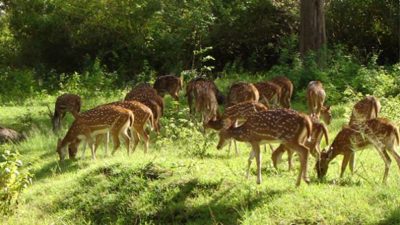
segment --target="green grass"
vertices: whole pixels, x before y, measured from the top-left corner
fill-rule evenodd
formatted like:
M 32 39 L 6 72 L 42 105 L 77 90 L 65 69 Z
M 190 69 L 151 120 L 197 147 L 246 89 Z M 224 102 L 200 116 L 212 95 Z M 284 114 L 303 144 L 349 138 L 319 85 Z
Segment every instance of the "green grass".
M 375 150 L 371 149 L 357 153 L 356 171 L 352 177 L 348 171 L 343 179 L 339 179 L 340 157 L 331 164 L 325 181 L 317 181 L 314 169 L 315 160 L 310 158 L 309 171 L 312 182 L 308 186 L 304 183 L 297 189 L 295 185 L 299 163 L 296 157 L 294 171 L 288 172 L 285 157 L 277 172 L 271 165 L 270 151 L 263 152 L 262 185 L 256 185 L 255 163 L 252 167 L 252 175 L 248 181 L 244 175 L 250 148 L 245 144 L 240 144 L 240 156 L 235 156 L 232 150 L 229 156 L 226 150 L 216 151 L 217 135 L 210 131 L 205 137 L 199 132 L 196 124 L 187 119 L 187 108 L 181 104 L 179 113 L 168 97 L 166 115 L 162 121 L 164 127 L 162 133 L 159 137 L 152 136 L 149 154 L 144 154 L 141 145 L 132 156 L 127 157 L 124 147 L 113 156 L 104 157 L 102 147 L 98 152 L 96 161 L 91 160 L 88 151 L 85 159 L 69 160 L 59 163 L 55 148 L 57 137 L 51 133 L 46 105 L 55 100 L 53 96 L 42 100 L 34 100 L 30 103 L 19 106 L 4 106 L 0 107 L 1 123 L 7 126 L 25 130 L 29 136 L 28 140 L 16 145 L 1 145 L 0 149 L 15 148 L 22 154 L 23 163 L 29 163 L 34 176 L 32 185 L 21 194 L 18 208 L 14 215 L 2 218 L 2 224 L 239 224 L 400 224 L 400 198 L 398 190 L 400 179 L 398 168 L 393 161 L 387 185 L 381 185 L 384 164 Z M 350 111 L 348 105 L 335 105 L 334 110 L 334 121 L 329 127 L 331 141 L 346 121 Z M 85 109 L 94 105 L 118 99 L 122 96 L 114 96 L 109 98 L 84 99 Z M 295 108 L 305 110 L 302 102 L 296 102 Z M 72 119 L 69 115 L 65 124 L 71 124 Z M 65 125 L 62 134 L 67 130 Z

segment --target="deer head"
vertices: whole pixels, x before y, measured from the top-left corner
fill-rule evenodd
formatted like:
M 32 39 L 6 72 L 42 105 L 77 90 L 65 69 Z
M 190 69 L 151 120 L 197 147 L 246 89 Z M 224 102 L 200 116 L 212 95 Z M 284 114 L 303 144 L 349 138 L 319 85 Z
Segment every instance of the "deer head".
M 331 107 L 329 106 L 323 106 L 321 110 L 321 116 L 323 121 L 328 125 L 331 123 L 332 117 Z
M 67 150 L 66 152 L 67 148 L 64 146 L 62 146 L 62 140 L 60 139 L 58 139 L 56 152 L 57 152 L 60 158 L 60 161 L 63 161 L 65 158 L 67 154 Z
M 328 170 L 328 167 L 331 155 L 331 152 L 330 152 L 325 149 L 320 153 L 320 156 L 316 163 L 316 169 L 318 178 L 321 179 L 325 176 Z

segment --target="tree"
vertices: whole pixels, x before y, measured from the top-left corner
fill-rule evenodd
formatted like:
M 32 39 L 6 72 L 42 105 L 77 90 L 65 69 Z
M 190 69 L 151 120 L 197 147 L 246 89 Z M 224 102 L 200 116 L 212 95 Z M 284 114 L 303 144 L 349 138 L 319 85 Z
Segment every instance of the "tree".
M 321 50 L 321 49 L 326 42 L 325 18 L 324 15 L 324 0 L 301 0 L 300 7 L 300 52 L 303 57 L 309 50 L 317 51 Z M 318 61 L 321 62 L 321 58 L 319 57 Z

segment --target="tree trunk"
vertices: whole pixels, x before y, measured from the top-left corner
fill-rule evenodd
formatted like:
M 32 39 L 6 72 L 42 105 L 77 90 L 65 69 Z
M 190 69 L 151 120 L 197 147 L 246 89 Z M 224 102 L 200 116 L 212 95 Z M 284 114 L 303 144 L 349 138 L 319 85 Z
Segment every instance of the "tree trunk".
M 324 15 L 324 0 L 301 0 L 300 7 L 300 15 L 301 19 L 300 24 L 300 52 L 302 56 L 305 56 L 309 50 L 318 51 L 323 47 L 326 42 L 325 20 Z M 318 62 L 321 59 L 318 53 Z

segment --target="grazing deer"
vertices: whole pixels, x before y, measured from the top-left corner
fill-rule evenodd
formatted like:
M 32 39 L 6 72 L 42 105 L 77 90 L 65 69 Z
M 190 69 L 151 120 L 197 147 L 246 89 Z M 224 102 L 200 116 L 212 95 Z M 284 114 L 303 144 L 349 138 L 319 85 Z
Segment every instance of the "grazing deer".
M 254 84 L 257 89 L 259 93 L 260 97 L 259 101 L 265 105 L 270 108 L 274 107 L 275 108 L 277 107 L 281 98 L 281 87 L 273 82 L 268 81 L 266 82 L 262 82 L 256 83 Z
M 355 104 L 352 113 L 350 120 L 349 125 L 358 124 L 370 119 L 377 118 L 379 113 L 381 109 L 381 105 L 379 100 L 376 97 L 372 96 L 368 96 L 363 99 Z
M 131 130 L 131 137 L 134 141 L 134 144 L 132 152 L 134 152 L 138 144 L 139 140 L 139 135 L 141 136 L 145 143 L 144 148 L 144 152 L 147 153 L 149 142 L 149 137 L 147 133 L 145 132 L 144 128 L 146 123 L 148 122 L 151 128 L 155 129 L 156 126 L 154 121 L 153 114 L 150 108 L 140 102 L 136 101 L 125 101 L 123 102 L 116 102 L 110 103 L 99 107 L 103 107 L 109 105 L 118 106 L 126 109 L 131 111 L 133 114 L 135 119 L 133 123 L 133 126 L 134 130 Z
M 305 146 L 309 148 L 310 149 L 310 153 L 317 159 L 319 159 L 321 151 L 320 148 L 321 141 L 323 137 L 325 137 L 325 141 L 328 146 L 329 144 L 329 140 L 328 131 L 327 127 L 316 119 L 315 118 L 311 118 L 312 122 L 312 130 L 311 137 L 310 139 L 306 141 Z M 288 149 L 285 145 L 281 144 L 272 154 L 272 159 L 274 167 L 277 169 L 278 164 L 282 157 L 282 155 L 286 150 L 288 153 L 288 164 L 289 170 L 291 170 L 293 166 L 292 165 L 292 158 L 293 152 L 289 147 Z
M 159 76 L 156 80 L 153 86 L 154 88 L 160 96 L 164 97 L 165 94 L 168 93 L 177 101 L 179 101 L 179 91 L 182 89 L 183 85 L 183 79 L 172 75 L 165 75 L 163 76 Z
M 219 90 L 213 81 L 207 79 L 202 77 L 198 77 L 193 79 L 187 84 L 186 90 L 186 94 L 187 100 L 189 106 L 190 114 L 194 114 L 195 112 L 193 109 L 193 101 L 195 97 L 195 93 L 198 89 L 205 88 L 212 91 L 214 94 L 216 98 L 219 105 L 220 105 L 224 104 L 225 100 L 224 96 Z
M 217 116 L 218 110 L 218 104 L 215 93 L 209 83 L 200 83 L 204 85 L 199 87 L 194 90 L 195 107 L 195 111 L 201 113 L 204 130 L 205 131 L 206 124 L 211 120 L 215 120 Z
M 72 94 L 63 94 L 57 98 L 55 105 L 54 113 L 51 112 L 50 108 L 48 108 L 49 110 L 49 115 L 51 119 L 53 130 L 55 132 L 57 132 L 61 127 L 61 122 L 64 117 L 65 117 L 66 113 L 66 112 L 75 113 L 79 113 L 81 108 L 81 99 L 78 95 Z
M 75 114 L 75 120 L 62 140 L 58 139 L 57 150 L 61 161 L 65 159 L 67 147 L 72 143 L 76 143 L 78 138 L 79 141 L 84 141 L 88 143 L 91 149 L 92 155 L 92 159 L 96 159 L 93 138 L 102 134 L 110 133 L 112 137 L 114 145 L 113 155 L 120 145 L 119 135 L 124 138 L 127 147 L 127 151 L 129 155 L 130 138 L 127 132 L 128 128 L 132 126 L 134 121 L 134 116 L 132 112 L 119 106 L 114 106 L 113 105 L 95 108 L 80 114 Z
M 126 95 L 125 100 L 126 101 L 137 101 L 142 103 L 151 109 L 154 119 L 156 132 L 159 133 L 161 128 L 160 123 L 160 119 L 163 114 L 164 108 L 164 101 L 162 97 L 158 95 L 156 90 L 148 84 L 140 84 L 134 88 Z
M 225 109 L 224 114 L 221 116 L 217 115 L 217 118 L 214 120 L 210 120 L 205 126 L 205 128 L 210 128 L 216 130 L 220 130 L 224 128 L 227 129 L 232 126 L 237 126 L 239 122 L 243 122 L 247 120 L 251 116 L 255 113 L 262 111 L 266 111 L 269 109 L 265 105 L 255 102 L 248 101 L 246 102 L 242 102 L 229 107 Z M 238 151 L 235 139 L 234 141 L 233 139 L 235 148 L 236 155 L 238 155 Z M 230 150 L 231 143 L 229 143 L 229 152 Z
M 258 91 L 256 87 L 253 84 L 249 83 L 240 82 L 232 85 L 228 93 L 227 100 L 227 107 L 231 106 L 238 103 L 248 101 L 253 101 L 258 102 L 260 96 Z
M 354 168 L 354 159 L 355 151 L 362 150 L 372 145 L 378 152 L 382 158 L 385 164 L 385 169 L 383 179 L 383 183 L 386 183 L 388 173 L 391 162 L 388 152 L 394 157 L 400 169 L 400 155 L 394 150 L 399 144 L 399 132 L 397 127 L 388 120 L 381 118 L 374 118 L 367 121 L 360 125 L 356 125 L 344 127 L 338 134 L 332 144 L 327 151 L 323 151 L 319 159 L 316 164 L 316 168 L 318 176 L 321 180 L 327 173 L 329 164 L 336 156 L 340 155 L 344 156 L 342 161 L 340 177 L 342 177 L 348 164 L 350 163 L 350 169 L 353 174 Z
M 291 99 L 293 92 L 293 84 L 288 78 L 281 76 L 279 76 L 274 78 L 270 81 L 281 87 L 281 94 L 280 99 L 279 101 L 282 107 L 286 108 L 290 108 L 291 106 Z
M 226 143 L 226 141 L 233 138 L 238 141 L 247 142 L 251 144 L 252 148 L 248 161 L 247 176 L 249 175 L 249 170 L 253 157 L 256 157 L 257 169 L 257 183 L 261 184 L 261 161 L 260 142 L 274 143 L 275 142 L 284 144 L 298 153 L 300 157 L 301 166 L 296 185 L 300 185 L 301 179 L 308 183 L 309 181 L 307 173 L 308 156 L 309 150 L 304 144 L 311 135 L 312 125 L 310 118 L 307 116 L 292 110 L 284 109 L 278 109 L 274 110 L 271 110 L 259 112 L 252 115 L 242 126 L 236 127 L 231 127 L 228 129 L 222 129 L 219 134 L 219 142 L 216 149 L 221 149 Z
M 326 99 L 326 94 L 322 84 L 320 81 L 312 81 L 308 84 L 307 89 L 307 101 L 309 109 L 310 114 L 318 119 L 322 116 L 322 120 L 327 124 L 329 125 L 331 121 L 332 117 L 331 113 L 330 106 L 325 107 L 324 105 L 325 97 Z

